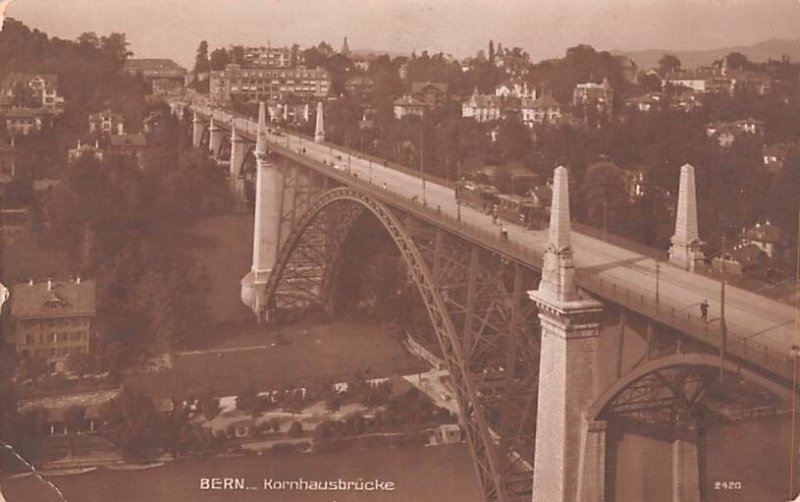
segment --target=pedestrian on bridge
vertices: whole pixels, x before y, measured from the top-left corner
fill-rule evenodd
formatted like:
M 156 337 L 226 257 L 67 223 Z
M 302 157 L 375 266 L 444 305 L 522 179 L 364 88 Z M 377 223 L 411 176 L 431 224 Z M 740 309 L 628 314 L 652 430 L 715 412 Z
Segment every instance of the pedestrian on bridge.
M 702 320 L 707 322 L 708 320 L 708 314 L 709 304 L 707 300 L 703 300 L 700 304 L 701 318 Z

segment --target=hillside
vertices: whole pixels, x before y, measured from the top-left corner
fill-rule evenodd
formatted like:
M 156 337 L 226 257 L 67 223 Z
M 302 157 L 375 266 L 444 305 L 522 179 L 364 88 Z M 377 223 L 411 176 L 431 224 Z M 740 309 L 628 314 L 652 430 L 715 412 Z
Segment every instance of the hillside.
M 707 50 L 689 51 L 673 51 L 662 49 L 655 49 L 640 51 L 610 51 L 616 55 L 625 55 L 632 58 L 640 68 L 649 68 L 657 66 L 659 59 L 666 53 L 674 54 L 679 58 L 685 67 L 693 67 L 709 64 L 732 52 L 740 52 L 748 57 L 751 61 L 760 62 L 769 59 L 779 59 L 783 55 L 789 56 L 792 61 L 800 61 L 800 39 L 793 40 L 783 39 L 772 39 L 770 40 L 747 46 L 738 46 Z

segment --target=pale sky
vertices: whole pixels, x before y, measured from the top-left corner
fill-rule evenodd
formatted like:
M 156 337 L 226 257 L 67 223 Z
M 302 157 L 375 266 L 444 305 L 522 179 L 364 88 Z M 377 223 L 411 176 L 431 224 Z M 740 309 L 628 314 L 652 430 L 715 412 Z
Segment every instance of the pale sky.
M 773 38 L 797 38 L 800 25 L 800 0 L 14 0 L 6 14 L 54 36 L 71 39 L 88 30 L 102 34 L 117 30 L 126 33 L 136 57 L 169 57 L 187 67 L 191 65 L 198 43 L 205 38 L 212 48 L 230 44 L 286 46 L 296 42 L 304 47 L 325 40 L 338 49 L 346 35 L 351 49 L 373 49 L 406 52 L 426 50 L 441 51 L 462 57 L 486 48 L 489 38 L 502 42 L 505 47 L 522 46 L 536 60 L 564 55 L 565 49 L 583 42 L 605 50 L 667 49 L 672 50 L 707 49 L 749 44 Z

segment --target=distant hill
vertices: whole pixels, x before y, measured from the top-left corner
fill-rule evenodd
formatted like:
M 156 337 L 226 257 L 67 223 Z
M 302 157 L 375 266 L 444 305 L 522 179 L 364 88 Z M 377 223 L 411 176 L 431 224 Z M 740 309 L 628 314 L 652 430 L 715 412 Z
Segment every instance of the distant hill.
M 616 55 L 624 55 L 633 59 L 639 68 L 647 69 L 657 66 L 660 58 L 665 54 L 673 54 L 679 58 L 683 66 L 689 68 L 709 64 L 722 58 L 732 52 L 739 52 L 745 55 L 753 62 L 761 62 L 770 59 L 779 59 L 783 55 L 789 56 L 793 62 L 800 62 L 800 39 L 793 40 L 777 38 L 747 46 L 740 46 L 698 51 L 675 51 L 655 49 L 640 51 L 610 51 Z

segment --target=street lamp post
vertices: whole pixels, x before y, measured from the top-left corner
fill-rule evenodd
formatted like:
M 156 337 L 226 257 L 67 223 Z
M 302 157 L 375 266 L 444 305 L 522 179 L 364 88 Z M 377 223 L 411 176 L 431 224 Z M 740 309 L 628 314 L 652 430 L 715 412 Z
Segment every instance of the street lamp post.
M 655 299 L 656 305 L 658 309 L 660 298 L 660 264 L 657 259 L 655 262 L 655 276 L 656 280 Z
M 420 120 L 420 143 L 419 162 L 420 174 L 422 185 L 422 196 L 423 204 L 426 205 L 426 184 L 423 167 L 424 143 L 424 114 Z
M 603 241 L 607 241 L 607 224 L 608 210 L 608 206 L 607 199 L 603 199 Z
M 461 211 L 460 194 L 461 184 L 460 186 L 461 180 L 461 157 L 459 152 L 459 155 L 457 165 L 457 173 L 455 189 L 455 194 L 457 206 L 457 219 L 460 223 L 461 219 Z
M 720 354 L 720 381 L 724 380 L 724 363 L 727 339 L 727 329 L 725 317 L 725 298 L 726 276 L 726 258 L 725 254 L 726 250 L 726 238 L 723 232 L 721 245 L 722 249 L 721 254 L 721 271 L 722 275 L 720 297 L 720 327 L 721 331 Z

